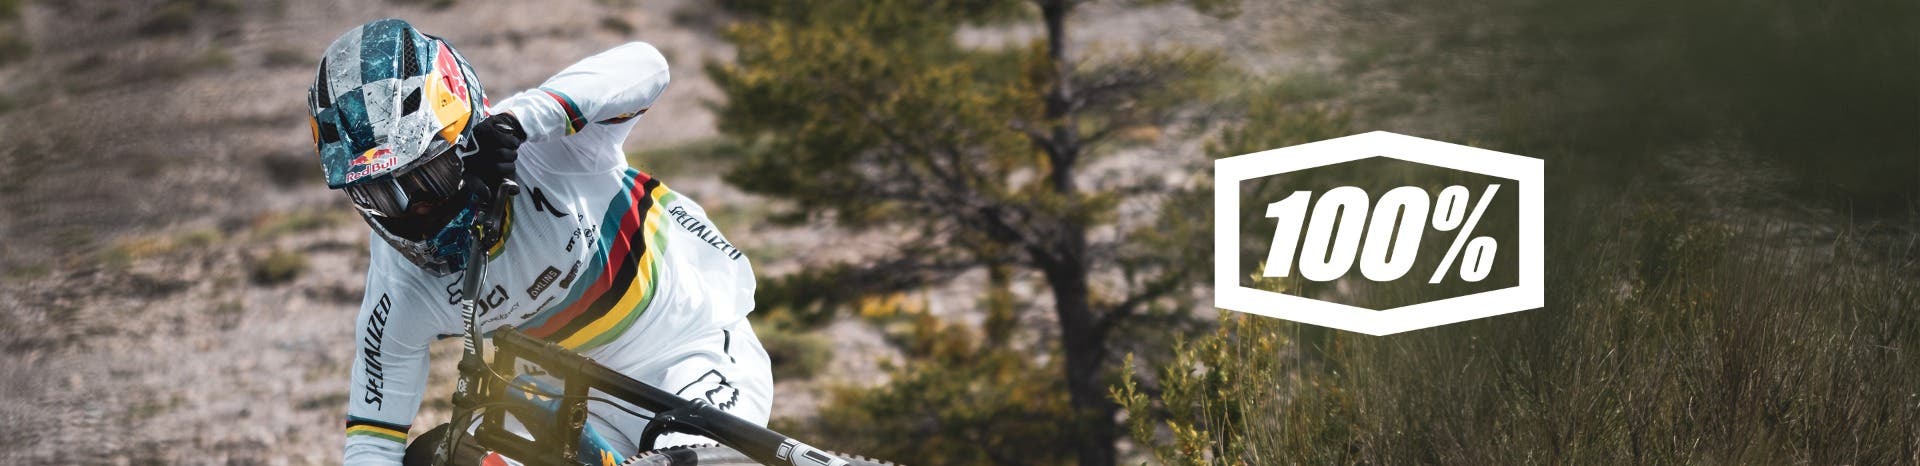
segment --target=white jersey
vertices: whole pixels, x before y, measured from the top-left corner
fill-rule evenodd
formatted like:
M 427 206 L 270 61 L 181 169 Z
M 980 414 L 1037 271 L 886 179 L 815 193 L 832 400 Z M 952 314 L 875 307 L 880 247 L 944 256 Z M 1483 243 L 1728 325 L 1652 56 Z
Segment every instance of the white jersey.
M 651 45 L 632 42 L 573 64 L 535 89 L 522 92 L 492 106 L 493 113 L 513 113 L 530 136 L 520 149 L 516 175 L 523 192 L 510 204 L 501 244 L 490 250 L 484 289 L 476 303 L 483 332 L 511 324 L 533 336 L 550 340 L 649 383 L 673 383 L 667 372 L 702 374 L 687 361 L 731 361 L 751 332 L 742 319 L 753 309 L 754 277 L 749 261 L 714 225 L 701 206 L 627 164 L 621 145 L 635 124 L 670 82 L 664 57 Z M 356 345 L 348 409 L 346 463 L 397 463 L 427 383 L 429 342 L 462 334 L 460 273 L 438 278 L 412 264 L 384 242 L 374 238 L 363 306 L 356 323 Z M 724 355 L 699 358 L 688 356 L 697 339 L 714 341 Z M 766 378 L 764 368 L 757 366 L 734 378 Z M 747 359 L 766 360 L 753 340 Z M 765 379 L 765 391 L 758 397 L 771 398 L 771 382 Z M 739 385 L 722 377 L 719 385 Z

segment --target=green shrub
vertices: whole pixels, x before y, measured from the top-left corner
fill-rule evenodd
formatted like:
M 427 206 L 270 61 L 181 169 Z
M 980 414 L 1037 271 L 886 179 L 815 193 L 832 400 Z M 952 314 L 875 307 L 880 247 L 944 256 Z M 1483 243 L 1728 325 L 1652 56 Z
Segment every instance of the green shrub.
M 258 158 L 269 179 L 273 181 L 276 186 L 288 188 L 311 184 L 318 184 L 323 178 L 319 161 L 309 150 L 302 152 L 280 152 L 264 155 Z
M 143 36 L 155 36 L 175 34 L 186 32 L 193 29 L 196 9 L 191 2 L 183 1 L 170 1 L 152 10 L 136 31 Z
M 7 21 L 19 18 L 20 10 L 29 0 L 0 0 L 0 21 Z
M 601 28 L 613 33 L 623 36 L 631 35 L 635 29 L 634 25 L 622 18 L 617 16 L 605 16 L 599 23 Z
M 192 61 L 196 68 L 205 69 L 220 70 L 229 68 L 234 64 L 234 59 L 230 53 L 223 48 L 217 47 L 212 47 L 203 52 L 200 56 L 197 57 Z
M 805 379 L 810 378 L 824 368 L 831 361 L 833 354 L 831 341 L 823 336 L 784 329 L 777 326 L 769 326 L 757 333 L 771 359 L 773 374 L 776 380 L 787 379 Z
M 317 62 L 317 56 L 310 56 L 309 52 L 289 47 L 277 47 L 265 52 L 262 59 L 265 66 L 274 68 L 312 66 Z
M 152 10 L 136 31 L 140 34 L 147 36 L 171 35 L 188 32 L 194 29 L 196 18 L 203 16 L 231 16 L 241 11 L 241 4 L 236 0 L 169 0 Z
M 273 238 L 291 234 L 312 231 L 336 225 L 346 221 L 353 215 L 349 212 L 324 209 L 322 210 L 306 210 L 291 212 L 270 213 L 261 216 L 253 221 L 253 234 L 260 238 Z
M 1113 392 L 1128 409 L 1133 437 L 1168 464 L 1587 464 L 1623 462 L 1669 464 L 1891 464 L 1912 462 L 1920 416 L 1920 369 L 1909 353 L 1920 345 L 1920 290 L 1912 268 L 1847 258 L 1847 241 L 1793 253 L 1776 238 L 1748 235 L 1651 208 L 1614 217 L 1589 240 L 1565 231 L 1550 249 L 1548 306 L 1542 309 L 1385 337 L 1328 331 L 1321 360 L 1302 357 L 1302 325 L 1251 316 L 1227 317 L 1216 333 L 1180 347 L 1177 358 L 1150 376 L 1133 374 Z
M 204 249 L 214 245 L 222 239 L 221 233 L 216 230 L 203 228 L 185 231 L 169 235 L 139 235 L 119 239 L 110 247 L 101 252 L 100 258 L 107 264 L 122 266 L 138 260 L 168 255 L 181 250 L 195 250 Z
M 670 180 L 683 177 L 710 175 L 723 172 L 738 162 L 744 152 L 752 148 L 735 139 L 726 137 L 714 137 L 680 143 L 670 146 L 641 150 L 627 155 L 630 164 L 654 176 Z
M 0 64 L 6 64 L 23 59 L 31 55 L 33 51 L 33 46 L 17 27 L 7 26 L 0 28 Z
M 271 285 L 283 284 L 291 281 L 299 276 L 307 266 L 307 259 L 304 254 L 296 251 L 281 251 L 277 250 L 255 261 L 252 268 L 251 278 L 256 284 Z
M 11 280 L 29 280 L 41 278 L 49 275 L 52 271 L 51 267 L 45 264 L 33 263 L 16 264 L 6 267 L 3 276 Z
M 442 9 L 450 7 L 457 3 L 457 0 L 389 0 L 394 4 L 423 6 L 432 9 Z

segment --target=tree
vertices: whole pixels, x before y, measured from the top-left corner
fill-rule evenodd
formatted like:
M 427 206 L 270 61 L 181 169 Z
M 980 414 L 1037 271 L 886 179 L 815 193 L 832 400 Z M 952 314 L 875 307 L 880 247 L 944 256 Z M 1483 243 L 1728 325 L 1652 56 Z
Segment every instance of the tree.
M 804 8 L 784 2 L 735 2 L 732 6 L 750 18 L 727 32 L 739 49 L 735 62 L 709 67 L 728 100 L 719 110 L 722 131 L 755 147 L 727 178 L 747 190 L 797 202 L 802 217 L 833 221 L 846 228 L 905 227 L 916 235 L 889 256 L 833 269 L 837 277 L 873 277 L 873 282 L 837 282 L 814 298 L 837 299 L 922 286 L 977 268 L 1008 267 L 1037 271 L 1049 291 L 1057 329 L 1058 367 L 1071 405 L 1072 449 L 1081 465 L 1114 464 L 1117 405 L 1106 396 L 1117 332 L 1142 315 L 1168 312 L 1165 305 L 1182 297 L 1206 262 L 1204 243 L 1206 209 L 1195 207 L 1192 194 L 1157 184 L 1156 177 L 1096 180 L 1084 170 L 1114 149 L 1174 129 L 1218 62 L 1205 53 L 1157 51 L 1088 58 L 1074 56 L 1067 20 L 1081 1 L 1038 0 L 1029 9 L 1014 1 L 964 0 L 921 2 L 886 0 L 808 3 Z M 1037 14 L 1046 35 L 1025 47 L 978 49 L 957 44 L 954 32 L 963 24 L 1020 21 Z M 1120 201 L 1165 194 L 1160 216 L 1121 221 Z

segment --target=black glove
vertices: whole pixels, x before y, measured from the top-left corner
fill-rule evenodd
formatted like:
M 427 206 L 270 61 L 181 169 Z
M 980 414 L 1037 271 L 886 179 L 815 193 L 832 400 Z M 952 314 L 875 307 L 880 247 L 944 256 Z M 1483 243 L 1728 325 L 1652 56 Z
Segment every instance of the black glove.
M 518 119 L 509 112 L 489 116 L 480 122 L 471 132 L 477 146 L 476 152 L 463 159 L 465 175 L 478 180 L 487 191 L 507 180 L 515 178 L 516 172 L 517 150 L 527 137 Z

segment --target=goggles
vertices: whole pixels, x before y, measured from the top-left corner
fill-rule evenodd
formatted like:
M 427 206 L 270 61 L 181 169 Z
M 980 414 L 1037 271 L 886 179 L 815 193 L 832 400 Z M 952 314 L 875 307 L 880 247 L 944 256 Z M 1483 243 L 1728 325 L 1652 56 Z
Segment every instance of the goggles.
M 462 186 L 462 163 L 453 146 L 442 140 L 436 140 L 429 147 L 428 152 L 433 154 L 429 160 L 406 170 L 378 176 L 344 188 L 355 205 L 370 215 L 389 218 L 410 216 L 412 207 L 423 204 L 432 205 L 446 200 L 459 193 Z

